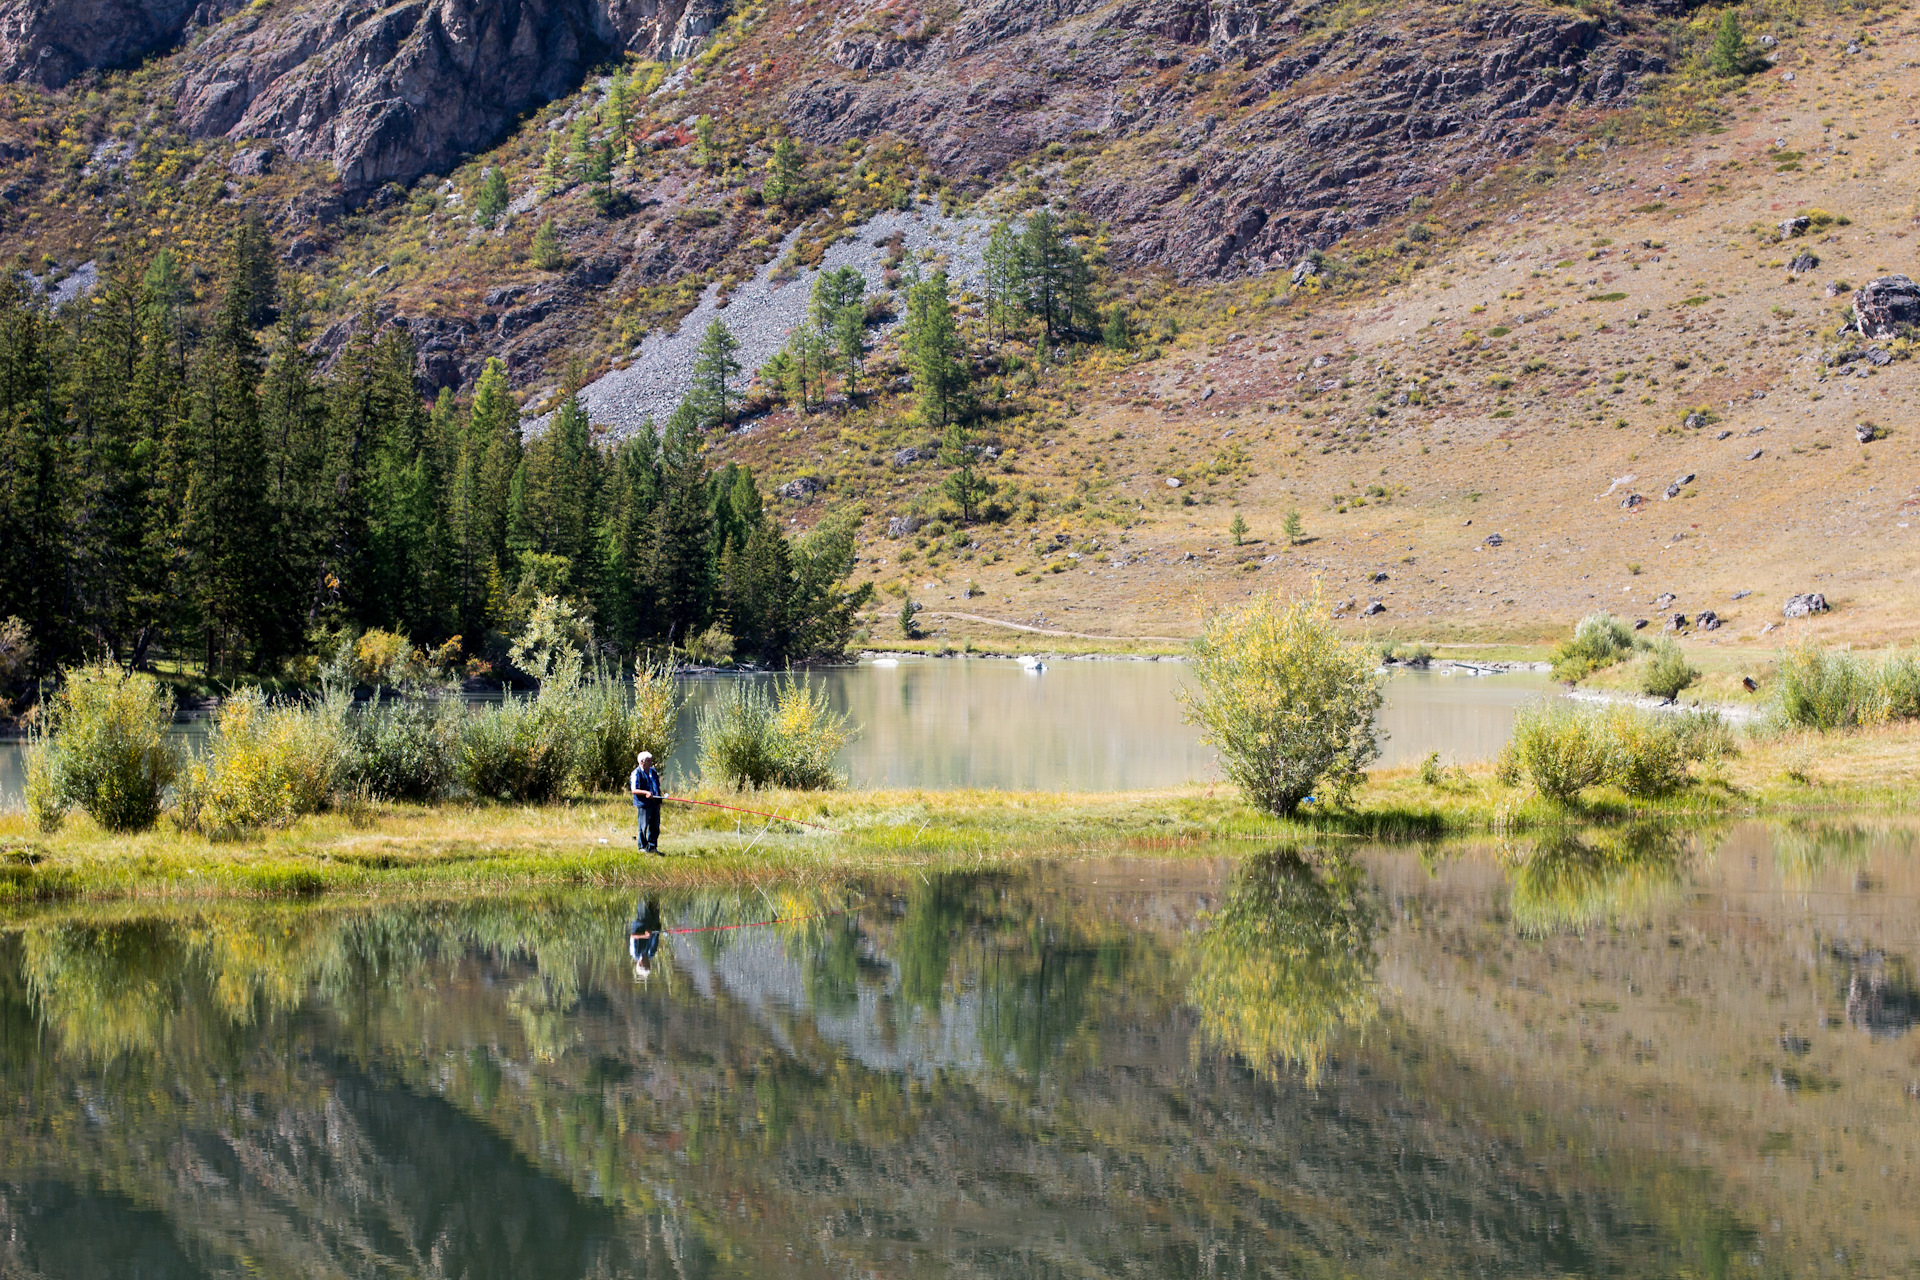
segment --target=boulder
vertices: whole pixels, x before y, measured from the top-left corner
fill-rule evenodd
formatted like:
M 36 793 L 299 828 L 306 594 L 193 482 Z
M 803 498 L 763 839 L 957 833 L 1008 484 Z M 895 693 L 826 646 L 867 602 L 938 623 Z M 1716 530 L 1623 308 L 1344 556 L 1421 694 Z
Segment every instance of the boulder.
M 1498 547 L 1504 543 L 1504 539 L 1501 534 L 1495 532 L 1487 536 L 1484 541 L 1486 545 Z
M 1363 616 L 1372 616 L 1377 615 L 1386 611 L 1386 607 L 1381 601 L 1376 599 L 1370 602 L 1366 608 L 1361 611 Z
M 1683 421 L 1683 426 L 1690 429 L 1696 429 L 1707 425 L 1707 416 L 1703 413 L 1698 411 L 1688 412 Z
M 1320 269 L 1318 263 L 1311 259 L 1302 259 L 1294 265 L 1290 277 L 1291 283 L 1296 286 L 1302 285 L 1310 278 L 1317 275 Z
M 1645 629 L 1649 624 L 1648 619 L 1636 619 L 1632 625 L 1632 630 L 1639 631 Z
M 1818 257 L 1811 252 L 1803 250 L 1793 258 L 1789 264 L 1788 270 L 1795 274 L 1802 274 L 1817 268 L 1820 261 Z
M 896 467 L 904 467 L 932 456 L 932 451 L 917 447 L 907 447 L 895 451 L 892 456 L 892 464 Z
M 1796 216 L 1779 222 L 1778 227 L 1780 233 L 1783 238 L 1790 238 L 1803 235 L 1811 228 L 1811 219 L 1806 216 Z
M 1620 504 L 1623 510 L 1634 510 L 1643 505 L 1646 501 L 1643 496 L 1637 493 L 1630 493 Z
M 1865 350 L 1862 357 L 1870 364 L 1877 367 L 1885 367 L 1893 362 L 1893 355 L 1880 347 L 1872 347 Z
M 1688 628 L 1689 620 L 1684 613 L 1673 613 L 1667 620 L 1666 629 L 1670 631 L 1680 631 Z
M 1697 615 L 1695 622 L 1696 627 L 1701 630 L 1710 631 L 1718 629 L 1722 624 L 1714 611 L 1706 610 Z
M 920 516 L 898 516 L 890 518 L 887 527 L 887 537 L 894 539 L 909 536 L 918 530 L 924 522 Z
M 826 482 L 817 476 L 805 475 L 794 479 L 776 487 L 775 492 L 777 496 L 795 500 L 804 500 L 814 494 L 823 491 L 826 487 Z
M 1816 613 L 1828 611 L 1829 606 L 1823 594 L 1815 592 L 1795 595 L 1789 598 L 1783 606 L 1783 616 L 1789 619 L 1806 617 Z
M 1662 593 L 1655 601 L 1655 608 L 1663 610 L 1676 601 L 1677 597 L 1674 593 Z
M 1873 340 L 1884 340 L 1899 336 L 1904 328 L 1920 325 L 1920 286 L 1907 276 L 1897 274 L 1878 278 L 1861 287 L 1855 294 L 1854 303 L 1855 326 L 1863 337 Z
M 1389 580 L 1389 575 L 1383 571 L 1378 571 L 1371 575 L 1371 581 L 1375 583 L 1381 583 Z
M 1875 426 L 1869 423 L 1863 422 L 1856 425 L 1856 437 L 1860 444 L 1868 444 L 1879 438 L 1879 431 Z

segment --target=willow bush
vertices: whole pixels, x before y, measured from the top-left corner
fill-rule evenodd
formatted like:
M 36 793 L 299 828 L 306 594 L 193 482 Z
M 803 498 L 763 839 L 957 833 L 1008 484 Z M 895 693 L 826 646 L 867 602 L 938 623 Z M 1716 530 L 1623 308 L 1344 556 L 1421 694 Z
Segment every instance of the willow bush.
M 846 783 L 834 764 L 834 757 L 856 734 L 847 717 L 833 712 L 825 690 L 795 679 L 790 673 L 771 688 L 756 682 L 736 682 L 700 714 L 701 774 L 712 781 L 736 789 L 772 786 L 808 790 L 835 789 Z
M 350 695 L 338 687 L 328 689 L 318 703 L 273 706 L 258 688 L 237 691 L 222 702 L 206 752 L 194 761 L 182 785 L 173 818 L 178 827 L 215 838 L 240 834 L 264 827 L 284 827 L 301 817 L 330 807 L 351 763 Z
M 1227 775 L 1255 804 L 1277 816 L 1288 816 L 1322 785 L 1343 802 L 1380 752 L 1374 718 L 1382 700 L 1382 683 L 1371 655 L 1360 645 L 1343 642 L 1336 636 L 1318 595 L 1283 604 L 1266 595 L 1208 622 L 1192 653 L 1195 684 L 1180 691 L 1189 721 L 1203 726 L 1203 741 L 1219 748 Z
M 1775 688 L 1775 716 L 1790 725 L 1824 731 L 1873 725 L 1920 717 L 1920 651 L 1895 649 L 1879 659 L 1831 648 L 1812 639 L 1782 650 Z
M 1603 611 L 1589 615 L 1578 623 L 1571 638 L 1555 647 L 1551 654 L 1553 678 L 1574 683 L 1596 670 L 1616 664 L 1632 654 L 1636 646 L 1635 636 L 1628 624 Z
M 56 830 L 71 807 L 79 807 L 106 831 L 130 832 L 150 829 L 159 817 L 165 793 L 181 771 L 177 745 L 165 736 L 175 710 L 170 696 L 151 676 L 127 674 L 115 666 L 103 664 L 70 669 L 48 702 L 43 726 L 28 747 L 26 801 L 36 825 L 44 831 Z
M 624 791 L 638 753 L 650 751 L 658 762 L 668 759 L 676 742 L 677 719 L 684 699 L 678 692 L 669 666 L 636 660 L 631 688 L 604 672 L 576 692 L 579 753 L 575 763 L 576 782 L 582 791 Z
M 1664 795 L 1687 785 L 1692 763 L 1732 755 L 1737 749 L 1726 723 L 1715 713 L 1659 714 L 1624 705 L 1584 706 L 1563 699 L 1542 699 L 1517 711 L 1512 736 L 1495 771 L 1502 781 L 1515 785 L 1523 776 L 1544 796 L 1563 803 L 1571 802 L 1586 788 L 1608 783 L 1637 798 Z

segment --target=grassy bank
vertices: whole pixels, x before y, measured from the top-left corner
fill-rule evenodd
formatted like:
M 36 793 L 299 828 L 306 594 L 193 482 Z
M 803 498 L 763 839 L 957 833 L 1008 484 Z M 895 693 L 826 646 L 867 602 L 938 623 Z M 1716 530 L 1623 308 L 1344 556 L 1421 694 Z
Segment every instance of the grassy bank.
M 1785 735 L 1747 743 L 1738 756 L 1697 770 L 1694 784 L 1662 799 L 1634 800 L 1605 788 L 1591 790 L 1574 806 L 1558 806 L 1526 788 L 1501 785 L 1487 764 L 1448 767 L 1436 785 L 1412 768 L 1375 770 L 1346 811 L 1307 807 L 1286 822 L 1255 811 L 1223 784 L 1126 793 L 927 791 L 704 793 L 704 798 L 775 811 L 819 825 L 804 827 L 710 809 L 670 805 L 663 844 L 671 856 L 641 859 L 632 851 L 632 809 L 614 797 L 539 806 L 493 804 L 379 805 L 303 818 L 286 829 L 219 843 L 162 826 L 139 836 L 111 836 L 77 813 L 56 835 L 38 835 L 19 812 L 0 815 L 0 900 L 17 903 L 62 896 L 198 896 L 484 890 L 577 885 L 601 886 L 746 883 L 922 867 L 981 866 L 1023 858 L 1194 851 L 1218 841 L 1426 840 L 1478 833 L 1512 834 L 1568 823 L 1615 823 L 1643 819 L 1683 822 L 1820 811 L 1909 812 L 1920 806 L 1920 723 L 1843 734 Z

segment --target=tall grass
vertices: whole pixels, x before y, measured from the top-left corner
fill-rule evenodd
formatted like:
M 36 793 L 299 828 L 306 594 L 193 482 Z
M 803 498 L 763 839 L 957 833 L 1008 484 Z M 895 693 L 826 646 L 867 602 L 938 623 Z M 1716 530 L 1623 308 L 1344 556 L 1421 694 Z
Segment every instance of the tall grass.
M 1789 725 L 1826 731 L 1920 718 L 1920 650 L 1893 650 L 1877 660 L 1810 639 L 1782 650 L 1774 704 L 1777 717 Z
M 79 806 L 101 827 L 118 833 L 152 828 L 159 816 L 165 792 L 178 775 L 181 766 L 177 748 L 165 735 L 173 716 L 173 700 L 153 679 L 104 664 L 72 669 L 47 704 L 46 721 L 29 746 L 27 766 L 27 802 L 36 824 L 44 832 L 58 829 L 70 807 Z
M 1578 623 L 1571 638 L 1556 647 L 1551 654 L 1553 678 L 1574 683 L 1599 669 L 1616 664 L 1631 655 L 1636 647 L 1634 632 L 1625 622 L 1603 611 L 1589 615 Z
M 845 777 L 834 767 L 834 755 L 856 735 L 846 716 L 833 713 L 825 690 L 795 679 L 790 673 L 771 689 L 757 683 L 737 682 L 700 714 L 701 772 L 710 781 L 733 788 L 781 787 L 804 790 L 834 789 L 845 785 Z

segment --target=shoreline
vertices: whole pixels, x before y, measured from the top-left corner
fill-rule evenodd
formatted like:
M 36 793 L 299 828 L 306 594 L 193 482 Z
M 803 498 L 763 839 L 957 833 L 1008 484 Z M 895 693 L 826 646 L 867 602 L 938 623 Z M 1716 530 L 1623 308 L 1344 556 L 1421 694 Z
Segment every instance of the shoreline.
M 21 810 L 0 813 L 0 913 L 59 899 L 258 897 L 331 893 L 460 892 L 677 884 L 759 883 L 918 868 L 983 868 L 1024 859 L 1194 851 L 1224 842 L 1329 846 L 1351 841 L 1426 843 L 1460 837 L 1522 838 L 1544 831 L 1648 822 L 1701 825 L 1751 818 L 1793 820 L 1819 815 L 1895 816 L 1920 811 L 1920 722 L 1832 735 L 1780 734 L 1744 743 L 1738 756 L 1700 768 L 1689 786 L 1663 798 L 1634 800 L 1607 788 L 1593 788 L 1575 805 L 1556 805 L 1526 787 L 1500 784 L 1489 762 L 1448 768 L 1436 786 L 1410 766 L 1373 770 L 1347 810 L 1309 805 L 1286 821 L 1255 811 L 1226 783 L 1119 792 L 891 791 L 689 793 L 804 820 L 824 830 L 695 807 L 668 810 L 662 859 L 634 854 L 632 807 L 619 797 L 588 797 L 540 807 L 497 804 L 366 805 L 304 818 L 287 828 L 220 842 L 180 833 L 167 822 L 134 836 L 106 834 L 78 813 L 56 834 L 35 833 Z

